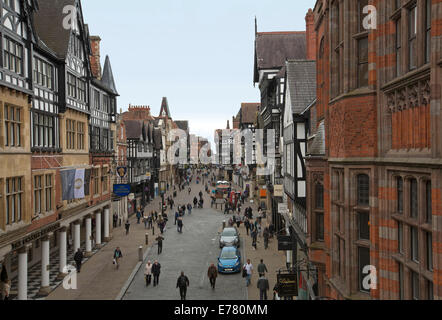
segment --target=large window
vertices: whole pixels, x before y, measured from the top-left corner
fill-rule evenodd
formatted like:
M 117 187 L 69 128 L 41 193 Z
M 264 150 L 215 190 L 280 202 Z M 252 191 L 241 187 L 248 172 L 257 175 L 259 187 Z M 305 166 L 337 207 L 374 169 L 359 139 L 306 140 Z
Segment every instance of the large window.
M 77 99 L 83 102 L 86 102 L 86 82 L 80 79 L 77 79 L 77 88 L 78 90 Z
M 99 168 L 95 168 L 93 169 L 94 187 L 94 195 L 98 195 L 99 193 L 100 177 L 100 173 L 99 175 L 100 170 Z
M 363 272 L 365 267 L 370 265 L 370 249 L 365 247 L 358 247 L 358 260 L 359 280 L 359 287 L 360 291 L 364 292 L 368 292 L 371 290 L 368 288 L 363 285 L 364 279 L 367 275 L 368 274 Z
M 43 199 L 43 190 L 42 179 L 45 177 L 41 175 L 37 176 L 34 176 L 34 213 L 35 215 L 39 215 L 45 210 L 41 207 L 44 207 L 42 203 Z
M 396 181 L 397 183 L 397 212 L 399 213 L 403 213 L 403 179 L 400 177 L 398 177 Z
M 51 173 L 46 175 L 42 175 L 34 176 L 34 215 L 39 215 L 43 213 L 51 212 L 53 209 L 52 201 L 53 187 L 52 177 Z
M 11 225 L 22 220 L 22 210 L 23 190 L 22 177 L 16 177 L 14 178 L 10 178 L 6 179 L 6 225 Z
M 85 124 L 81 122 L 77 122 L 77 149 L 80 150 L 84 150 L 85 148 Z
M 426 0 L 426 4 L 425 27 L 425 63 L 429 63 L 430 62 L 431 52 L 431 9 L 432 7 L 431 0 Z
M 23 71 L 23 47 L 16 42 L 4 36 L 3 47 L 3 67 L 13 72 L 21 75 Z
M 96 90 L 92 91 L 94 92 L 94 105 L 95 109 L 100 110 L 100 91 Z
M 368 175 L 362 174 L 361 174 L 357 176 L 357 202 L 359 206 L 369 206 L 369 179 Z
M 316 209 L 324 209 L 324 188 L 322 184 L 318 183 L 315 186 L 315 205 Z
M 108 169 L 107 167 L 103 167 L 102 170 L 102 192 L 104 193 L 108 192 L 108 186 L 109 180 L 108 173 Z
M 426 232 L 426 258 L 427 270 L 429 271 L 433 271 L 433 248 L 432 233 L 428 232 Z
M 45 196 L 46 212 L 49 212 L 53 210 L 53 202 L 52 198 L 53 190 L 53 181 L 52 183 L 53 177 L 51 174 L 47 174 L 49 175 L 45 175 Z
M 34 57 L 34 61 L 33 65 L 34 69 L 34 83 L 35 83 L 41 86 L 51 89 L 53 89 L 54 85 L 53 79 L 54 77 L 54 69 L 52 65 L 41 59 L 36 57 Z
M 319 241 L 324 241 L 324 213 L 322 212 L 316 212 L 316 240 Z
M 21 147 L 21 139 L 22 117 L 22 108 L 6 105 L 5 104 L 4 111 L 4 115 L 5 127 L 4 125 L 5 133 L 5 146 L 12 147 Z
M 404 235 L 403 224 L 402 222 L 398 222 L 398 250 L 400 254 L 403 254 L 404 252 Z
M 369 216 L 369 212 L 358 212 L 358 236 L 360 240 L 370 240 L 370 227 Z
M 100 128 L 98 127 L 91 127 L 91 138 L 92 136 L 91 143 L 91 148 L 94 150 L 100 150 Z
M 432 223 L 432 186 L 431 181 L 427 181 L 425 185 L 425 204 L 426 204 L 425 208 L 426 212 L 426 222 L 430 224 Z
M 33 147 L 55 147 L 55 140 L 54 129 L 55 119 L 53 116 L 44 114 L 38 113 L 34 111 L 33 114 Z
M 77 84 L 76 77 L 73 75 L 69 73 L 67 75 L 67 90 L 68 96 L 70 96 L 72 98 L 76 98 L 77 96 L 77 90 L 76 88 Z
M 417 218 L 418 216 L 418 184 L 416 179 L 411 179 L 410 182 L 410 216 L 413 218 Z
M 75 140 L 76 130 L 75 125 L 76 127 L 76 122 L 73 120 L 67 119 L 66 122 L 66 148 L 72 150 L 74 150 L 76 146 L 75 145 Z
M 396 57 L 396 76 L 400 76 L 401 75 L 402 65 L 402 38 L 401 18 L 396 19 L 396 37 L 395 41 Z
M 361 38 L 357 39 L 358 47 L 358 54 L 357 52 L 358 60 L 358 87 L 368 87 L 368 34 L 364 33 L 368 31 L 364 27 L 363 23 L 365 16 L 363 12 L 364 7 L 368 6 L 368 0 L 358 0 L 358 9 L 359 33 L 363 33 L 365 34 Z
M 413 271 L 410 272 L 411 280 L 411 296 L 413 300 L 418 300 L 420 299 L 419 280 L 419 274 Z
M 417 34 L 417 9 L 416 5 L 409 9 L 408 16 L 408 38 L 409 54 L 408 59 L 409 57 L 409 70 L 414 70 L 417 66 L 417 38 L 416 40 Z
M 410 248 L 411 246 L 411 259 L 416 262 L 418 263 L 419 261 L 419 233 L 417 228 L 415 227 L 410 227 L 410 232 L 411 238 L 410 236 L 411 243 Z

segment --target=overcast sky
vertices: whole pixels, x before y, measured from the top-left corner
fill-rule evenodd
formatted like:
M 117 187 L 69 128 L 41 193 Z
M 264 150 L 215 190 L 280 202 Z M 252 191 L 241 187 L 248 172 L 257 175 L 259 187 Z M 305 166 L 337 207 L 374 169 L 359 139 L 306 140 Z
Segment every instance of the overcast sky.
M 120 95 L 118 102 L 118 109 L 127 110 L 129 104 L 136 105 L 150 105 L 153 116 L 159 114 L 162 97 L 168 98 L 171 113 L 174 120 L 189 120 L 191 132 L 207 137 L 213 142 L 213 130 L 224 127 L 239 110 L 241 102 L 259 102 L 259 90 L 253 86 L 254 33 L 254 16 L 258 18 L 258 31 L 305 31 L 305 15 L 308 9 L 314 6 L 315 0 L 160 0 L 82 0 L 85 23 L 89 24 L 90 33 L 101 37 L 101 57 L 103 65 L 106 54 L 110 56 L 117 89 Z

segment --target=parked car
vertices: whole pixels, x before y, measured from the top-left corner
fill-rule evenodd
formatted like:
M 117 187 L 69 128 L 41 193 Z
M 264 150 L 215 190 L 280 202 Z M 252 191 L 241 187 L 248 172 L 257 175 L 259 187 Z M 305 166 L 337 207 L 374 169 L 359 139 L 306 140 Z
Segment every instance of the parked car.
M 240 239 L 239 237 L 240 235 L 238 231 L 235 227 L 226 227 L 222 232 L 220 235 L 220 239 L 219 242 L 220 248 L 226 247 L 227 246 L 231 246 L 239 248 L 240 246 Z
M 241 272 L 241 255 L 239 250 L 235 247 L 224 247 L 221 251 L 220 255 L 218 259 L 218 272 L 221 273 L 236 273 Z

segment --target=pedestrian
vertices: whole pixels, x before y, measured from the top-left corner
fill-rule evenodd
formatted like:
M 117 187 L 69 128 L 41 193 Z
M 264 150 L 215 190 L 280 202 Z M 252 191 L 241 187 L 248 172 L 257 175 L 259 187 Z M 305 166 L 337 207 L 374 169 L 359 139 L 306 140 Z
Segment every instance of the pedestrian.
M 151 213 L 148 218 L 147 221 L 148 219 L 148 229 L 152 229 L 153 223 L 153 213 Z
M 239 215 L 238 214 L 236 222 L 238 230 L 240 227 L 241 223 L 241 219 Z
M 152 273 L 154 280 L 153 285 L 154 287 L 158 285 L 159 285 L 159 278 L 161 269 L 161 265 L 156 259 L 154 263 L 152 266 Z
M 164 238 L 160 235 L 155 239 L 157 241 L 158 245 L 158 254 L 159 256 L 162 252 L 163 242 Z
M 178 227 L 177 231 L 180 233 L 182 233 L 183 224 L 183 220 L 181 216 L 179 219 L 178 217 Z
M 146 212 L 143 216 L 143 220 L 145 227 L 146 230 L 148 227 L 148 216 Z
M 252 240 L 252 245 L 255 251 L 256 249 L 257 251 L 257 231 L 255 229 L 251 232 Z
M 0 300 L 4 301 L 8 301 L 9 299 L 10 290 L 11 286 L 11 282 L 10 280 L 6 278 L 6 279 L 0 281 Z
M 266 265 L 265 266 L 264 262 L 262 258 L 260 261 L 260 263 L 257 268 L 257 270 L 259 274 L 260 277 L 265 275 L 266 272 L 268 272 Z
M 191 215 L 192 209 L 192 205 L 189 203 L 187 206 L 188 211 L 189 213 L 187 214 Z
M 208 272 L 208 276 L 212 289 L 215 289 L 216 280 L 218 275 L 218 271 L 215 265 L 212 263 L 209 267 Z
M 191 192 L 191 188 L 189 186 L 188 191 L 189 196 Z
M 158 213 L 156 210 L 154 214 L 155 218 L 155 223 L 158 219 Z
M 140 220 L 142 216 L 141 213 L 140 209 L 138 209 L 136 215 L 137 220 L 137 224 L 140 224 Z
M 145 270 L 144 272 L 146 284 L 146 287 L 150 285 L 152 277 L 152 265 L 150 259 L 145 266 Z
M 264 230 L 263 236 L 264 238 L 264 248 L 266 249 L 268 248 L 269 236 L 269 229 L 267 226 Z
M 126 231 L 126 235 L 130 234 L 129 233 L 129 231 L 130 225 L 129 220 L 126 220 L 125 227 Z
M 175 214 L 175 220 L 174 225 L 178 224 L 177 223 L 177 221 L 180 215 L 178 211 L 176 211 Z
M 250 259 L 247 259 L 247 263 L 245 264 L 243 268 L 245 269 L 246 281 L 246 286 L 248 287 L 250 284 L 251 279 L 253 271 L 253 265 L 251 263 Z
M 74 256 L 74 260 L 76 264 L 77 273 L 80 273 L 82 264 L 83 256 L 83 254 L 81 248 L 78 248 L 78 249 Z
M 260 293 L 260 300 L 267 300 L 267 292 L 269 289 L 269 283 L 267 279 L 266 279 L 264 275 L 261 275 L 257 283 L 257 288 L 259 289 Z
M 193 204 L 194 204 L 194 208 L 198 207 L 197 206 L 198 201 L 197 197 L 194 197 Z
M 248 218 L 246 216 L 245 218 L 244 225 L 246 229 L 247 235 L 247 236 L 249 235 L 250 223 Z
M 117 247 L 114 252 L 114 257 L 113 255 L 114 261 L 115 266 L 116 264 L 116 269 L 119 269 L 119 262 L 120 260 L 123 256 L 121 251 L 119 247 Z
M 117 228 L 118 216 L 116 212 L 114 212 L 113 219 L 113 228 Z
M 189 286 L 189 281 L 188 277 L 184 275 L 184 272 L 181 272 L 181 274 L 179 278 L 177 280 L 177 287 L 178 289 L 179 287 L 181 300 L 186 300 L 187 287 Z

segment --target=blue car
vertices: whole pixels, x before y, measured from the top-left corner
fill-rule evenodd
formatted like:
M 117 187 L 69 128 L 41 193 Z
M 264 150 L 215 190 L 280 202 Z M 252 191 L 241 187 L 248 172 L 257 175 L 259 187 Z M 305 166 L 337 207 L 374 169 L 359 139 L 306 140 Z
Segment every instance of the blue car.
M 222 250 L 218 259 L 218 272 L 221 273 L 236 273 L 241 272 L 241 255 L 239 250 L 235 247 L 224 247 Z

